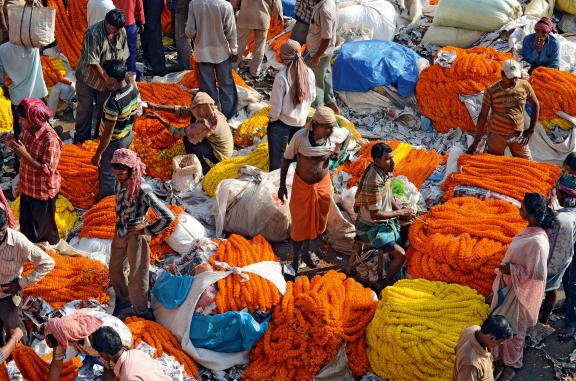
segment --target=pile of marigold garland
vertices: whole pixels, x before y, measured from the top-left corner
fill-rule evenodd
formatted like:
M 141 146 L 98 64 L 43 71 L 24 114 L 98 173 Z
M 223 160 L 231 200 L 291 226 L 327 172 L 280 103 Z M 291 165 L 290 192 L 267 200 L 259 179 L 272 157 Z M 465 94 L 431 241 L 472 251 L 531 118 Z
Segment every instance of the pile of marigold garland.
M 76 68 L 81 53 L 83 37 L 88 28 L 87 21 L 87 0 L 80 0 L 68 1 L 66 6 L 64 0 L 48 0 L 48 6 L 56 9 L 56 17 L 55 36 L 58 46 L 69 61 L 72 68 Z
M 103 199 L 86 211 L 83 217 L 82 227 L 78 238 L 95 238 L 111 240 L 114 236 L 116 219 L 115 204 L 115 196 L 109 196 Z
M 108 292 L 109 284 L 108 269 L 105 265 L 98 261 L 79 256 L 65 256 L 44 247 L 42 247 L 55 261 L 55 268 L 39 282 L 32 286 L 25 289 L 24 293 L 25 297 L 30 296 L 42 298 L 56 309 L 61 307 L 67 303 L 76 300 L 95 300 L 101 303 L 106 303 L 110 300 Z M 26 275 L 32 271 L 34 267 L 30 262 L 24 265 L 24 274 Z
M 11 108 L 11 101 L 6 97 L 2 88 L 0 88 L 0 132 L 5 132 L 13 130 L 13 124 L 14 120 Z
M 256 344 L 250 354 L 250 362 L 242 378 L 249 381 L 295 380 L 312 380 L 317 373 L 334 358 L 341 347 L 346 343 L 347 352 L 350 368 L 355 375 L 362 375 L 369 369 L 366 356 L 365 333 L 366 327 L 372 318 L 376 307 L 376 301 L 372 291 L 341 273 L 330 271 L 322 276 L 316 276 L 311 280 L 305 276 L 299 278 L 293 283 L 288 281 L 286 292 L 281 302 L 275 309 L 267 332 Z
M 251 313 L 258 310 L 269 311 L 280 302 L 280 293 L 271 281 L 251 273 L 247 282 L 239 275 L 233 274 L 217 282 L 218 292 L 216 297 L 217 313 L 223 313 L 229 311 L 241 311 L 246 307 Z M 215 256 L 210 258 L 210 262 L 216 270 L 223 270 L 215 262 L 223 262 L 235 267 L 244 267 L 255 263 L 267 261 L 278 261 L 269 243 L 260 234 L 249 241 L 239 235 L 233 234 L 227 240 L 220 243 Z
M 482 91 L 488 86 L 501 79 L 501 65 L 504 60 L 514 59 L 512 54 L 499 52 L 492 48 L 474 47 L 466 50 L 453 47 L 444 47 L 439 50 L 457 52 L 457 57 L 448 68 L 435 64 L 423 70 L 416 87 L 416 96 L 420 113 L 431 119 L 436 129 L 440 132 L 447 132 L 452 128 L 458 127 L 466 131 L 475 131 L 475 126 L 465 106 L 460 100 L 460 95 L 473 95 Z
M 538 67 L 531 73 L 530 83 L 535 92 L 541 107 L 539 117 L 540 120 L 551 120 L 558 117 L 557 112 L 562 111 L 570 115 L 576 114 L 576 76 L 568 72 L 544 67 Z
M 23 378 L 28 381 L 47 381 L 50 368 L 51 365 L 38 356 L 32 348 L 19 344 L 12 353 L 16 366 L 22 375 Z M 58 381 L 75 381 L 82 363 L 79 357 L 74 357 L 72 360 L 64 362 Z
M 271 107 L 265 107 L 255 113 L 241 124 L 237 130 L 234 137 L 234 144 L 241 146 L 251 146 L 255 137 L 261 138 L 260 139 L 267 135 L 267 128 L 269 123 L 269 119 L 268 115 Z
M 98 144 L 98 140 L 85 142 L 81 147 L 73 144 L 67 144 L 62 147 L 60 160 L 57 167 L 61 177 L 61 184 L 60 193 L 68 198 L 73 206 L 83 209 L 87 209 L 95 204 L 99 188 L 99 177 L 98 168 L 90 163 Z
M 484 298 L 472 289 L 464 286 L 420 279 L 412 280 L 404 280 L 398 282 L 393 286 L 384 289 L 375 314 L 367 329 L 368 356 L 371 368 L 377 375 L 390 381 L 437 380 L 451 380 L 455 359 L 455 348 L 462 330 L 472 325 L 480 325 L 488 315 L 489 307 L 484 302 Z
M 447 200 L 453 197 L 454 189 L 457 185 L 464 185 L 477 187 L 505 195 L 522 202 L 526 193 L 535 192 L 548 196 L 555 185 L 561 171 L 559 167 L 545 163 L 538 163 L 525 159 L 485 154 L 463 155 L 458 159 L 459 171 L 449 175 L 442 185 L 444 192 L 444 199 Z
M 494 271 L 499 265 L 513 237 L 528 225 L 520 216 L 518 208 L 504 201 L 494 200 L 483 201 L 472 197 L 459 197 L 432 208 L 429 212 L 412 223 L 409 232 L 410 246 L 407 255 L 408 271 L 412 277 L 446 282 L 469 286 L 484 295 L 489 294 L 495 275 Z

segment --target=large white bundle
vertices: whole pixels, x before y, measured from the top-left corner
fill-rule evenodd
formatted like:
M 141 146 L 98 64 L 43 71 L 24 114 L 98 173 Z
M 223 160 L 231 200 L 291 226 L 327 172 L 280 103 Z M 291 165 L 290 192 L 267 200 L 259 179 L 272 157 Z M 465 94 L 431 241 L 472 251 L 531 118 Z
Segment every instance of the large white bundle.
M 395 34 L 398 15 L 393 5 L 389 2 L 385 0 L 351 2 L 342 2 L 338 4 L 338 17 L 339 33 L 356 29 L 360 30 L 368 28 L 372 31 L 372 39 L 377 40 L 393 40 Z
M 466 29 L 471 30 L 487 32 L 495 31 L 499 29 L 508 22 L 521 16 L 522 10 L 520 3 L 516 0 L 442 0 L 436 11 L 433 21 L 433 25 Z
M 481 31 L 469 30 L 459 28 L 447 27 L 432 25 L 426 32 L 422 40 L 422 44 L 432 44 L 442 46 L 452 46 L 462 48 L 468 48 L 484 34 Z

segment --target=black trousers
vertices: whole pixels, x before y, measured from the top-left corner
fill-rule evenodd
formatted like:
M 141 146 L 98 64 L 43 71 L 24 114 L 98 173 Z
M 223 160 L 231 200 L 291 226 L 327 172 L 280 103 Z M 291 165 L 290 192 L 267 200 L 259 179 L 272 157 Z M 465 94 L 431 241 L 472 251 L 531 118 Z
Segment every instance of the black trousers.
M 212 147 L 206 138 L 197 144 L 193 144 L 188 141 L 187 137 L 184 137 L 183 140 L 185 148 L 186 154 L 195 154 L 198 158 L 201 164 L 203 173 L 205 176 L 211 168 L 209 162 L 216 165 L 219 161 L 215 156 Z
M 47 242 L 51 244 L 57 244 L 60 240 L 55 219 L 56 205 L 56 197 L 46 200 L 40 200 L 21 194 L 20 197 L 20 216 L 19 220 L 21 233 L 25 235 L 32 243 Z
M 155 75 L 164 75 L 166 71 L 164 50 L 162 40 L 161 14 L 163 9 L 164 4 L 164 0 L 144 0 L 143 2 L 145 18 L 146 22 L 144 27 L 144 31 L 141 36 L 141 44 L 145 60 L 150 64 L 151 68 Z
M 18 111 L 18 106 L 12 104 L 11 107 L 13 115 L 13 129 L 15 138 L 18 138 L 21 132 L 22 128 L 19 121 L 19 117 L 23 117 L 26 115 L 21 115 Z M 19 173 L 19 169 L 20 161 L 19 157 L 16 155 L 14 155 L 15 159 L 14 164 L 14 169 L 16 173 Z

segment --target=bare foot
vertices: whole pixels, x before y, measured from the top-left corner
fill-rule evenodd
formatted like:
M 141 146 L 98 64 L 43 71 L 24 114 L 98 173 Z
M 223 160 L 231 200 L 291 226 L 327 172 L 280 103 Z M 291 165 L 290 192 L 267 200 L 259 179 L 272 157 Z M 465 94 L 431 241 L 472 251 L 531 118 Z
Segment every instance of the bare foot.
M 513 381 L 515 377 L 516 371 L 513 367 L 507 366 L 505 366 L 504 370 L 500 378 L 500 381 Z

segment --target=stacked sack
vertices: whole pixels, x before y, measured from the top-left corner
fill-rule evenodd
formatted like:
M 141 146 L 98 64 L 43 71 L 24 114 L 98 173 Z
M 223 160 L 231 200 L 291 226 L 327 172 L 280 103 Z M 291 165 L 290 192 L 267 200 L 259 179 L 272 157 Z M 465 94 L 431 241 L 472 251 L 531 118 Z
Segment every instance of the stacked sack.
M 415 280 L 401 280 L 394 285 L 384 289 L 375 314 L 367 329 L 366 339 L 368 346 L 367 351 L 372 371 L 381 377 L 390 381 L 437 380 L 451 380 L 455 359 L 455 349 L 461 333 L 466 328 L 472 325 L 480 325 L 488 315 L 489 307 L 484 302 L 484 297 L 467 287 L 453 284 L 419 279 Z

